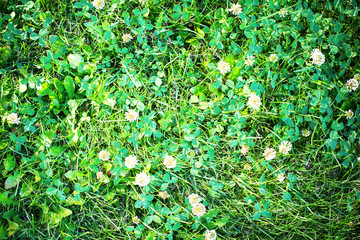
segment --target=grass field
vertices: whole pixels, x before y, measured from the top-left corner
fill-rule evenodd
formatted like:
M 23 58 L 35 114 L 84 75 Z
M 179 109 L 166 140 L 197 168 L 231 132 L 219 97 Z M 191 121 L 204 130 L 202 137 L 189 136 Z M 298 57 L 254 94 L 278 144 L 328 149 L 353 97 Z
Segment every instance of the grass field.
M 360 86 L 360 34 L 359 3 L 355 0 L 242 0 L 237 1 L 215 0 L 94 0 L 0 0 L 0 239 L 192 239 L 196 240 L 233 239 L 360 239 L 360 134 Z

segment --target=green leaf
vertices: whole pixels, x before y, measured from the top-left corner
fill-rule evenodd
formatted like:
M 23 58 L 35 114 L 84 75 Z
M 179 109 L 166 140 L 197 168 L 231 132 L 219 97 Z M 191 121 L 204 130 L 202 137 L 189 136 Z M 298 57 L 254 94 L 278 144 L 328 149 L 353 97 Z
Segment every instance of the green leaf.
M 52 141 L 56 134 L 48 130 L 45 132 L 45 141 L 48 147 L 49 146 L 50 146 L 52 142 Z
M 77 54 L 69 54 L 67 58 L 68 61 L 71 67 L 75 69 L 76 68 L 78 67 L 80 63 L 83 63 L 83 58 L 80 54 L 76 53 Z
M 338 21 L 337 21 L 334 27 L 334 31 L 337 33 L 339 33 L 341 30 L 342 26 L 340 22 Z
M 161 138 L 163 136 L 161 132 L 159 131 L 154 131 L 153 135 L 157 138 Z
M 283 192 L 283 199 L 286 201 L 290 201 L 291 199 L 291 194 L 286 192 Z
M 5 168 L 7 172 L 8 170 L 8 172 L 13 170 L 16 164 L 16 163 L 13 159 L 15 158 L 12 155 L 8 154 L 7 153 L 7 157 L 4 162 L 4 166 Z
M 153 221 L 160 224 L 162 221 L 160 217 L 156 215 L 153 215 L 152 218 Z
M 256 203 L 254 207 L 257 211 L 261 211 L 261 206 L 259 202 L 257 203 Z
M 333 54 L 337 54 L 338 52 L 338 47 L 334 45 L 330 45 L 330 51 L 331 49 L 330 53 Z
M 185 140 L 188 141 L 192 141 L 195 137 L 191 134 L 187 134 L 186 136 L 185 134 Z
M 151 24 L 148 24 L 144 27 L 148 30 L 151 30 L 155 27 Z
M 257 212 L 253 215 L 252 219 L 255 220 L 259 219 L 261 216 L 261 212 Z
M 265 180 L 265 174 L 264 172 L 260 178 L 260 183 L 263 183 Z
M 72 211 L 68 209 L 61 207 L 59 211 L 53 212 L 48 213 L 47 217 L 45 218 L 48 220 L 49 224 L 53 226 L 58 224 L 62 219 L 72 214 Z
M 148 236 L 144 239 L 147 240 L 154 240 L 156 235 L 156 232 L 152 231 L 147 235 Z
M 84 3 L 82 2 L 77 2 L 74 4 L 74 8 L 82 8 L 84 5 Z
M 6 206 L 10 204 L 13 204 L 14 202 L 12 198 L 8 197 L 8 192 L 3 192 L 5 193 L 0 193 L 0 204 L 4 206 Z
M 265 210 L 260 213 L 267 218 L 271 218 L 272 216 L 272 215 L 269 211 L 265 211 Z
M 39 37 L 40 36 L 36 33 L 33 33 L 30 35 L 30 39 L 34 40 L 34 41 L 38 39 Z
M 67 49 L 64 42 L 57 36 L 55 35 L 51 35 L 49 38 L 50 45 L 54 52 L 62 55 L 65 54 Z
M 169 215 L 171 212 L 169 208 L 165 207 L 163 209 L 162 207 L 161 213 L 164 215 Z
M 53 187 L 51 187 L 46 190 L 46 194 L 50 196 L 53 195 L 55 195 L 57 193 L 58 189 Z
M 42 161 L 45 161 L 46 160 L 46 156 L 42 151 L 41 153 L 40 151 L 39 156 Z
M 245 198 L 245 201 L 249 204 L 251 204 L 255 202 L 256 200 L 257 199 L 253 196 L 249 196 Z
M 229 145 L 230 147 L 235 148 L 238 144 L 238 140 L 232 140 Z
M 12 53 L 11 47 L 9 46 L 3 46 L 5 47 L 0 47 L 0 65 L 5 64 L 7 60 L 11 57 Z
M 222 227 L 227 223 L 230 218 L 231 217 L 223 217 L 225 218 L 218 219 L 215 221 L 215 225 L 219 226 L 217 227 Z
M 134 227 L 132 226 L 127 226 L 125 229 L 130 232 L 132 232 L 134 229 Z
M 182 10 L 180 5 L 175 5 L 174 7 L 174 11 L 178 13 L 181 13 Z
M 33 187 L 31 183 L 22 183 L 22 187 L 20 191 L 20 195 L 21 197 L 25 197 L 29 195 L 33 190 Z
M 20 172 L 16 171 L 15 171 L 13 176 L 10 176 L 6 179 L 4 188 L 6 189 L 10 189 L 10 188 L 14 187 L 20 182 L 21 176 Z
M 0 240 L 5 240 L 9 238 L 7 238 L 8 234 L 8 233 L 5 229 L 3 225 L 1 225 L 0 228 Z
M 261 194 L 266 195 L 267 194 L 267 190 L 265 185 L 261 184 L 260 187 L 260 188 L 259 190 Z
M 70 97 L 72 97 L 74 94 L 75 89 L 75 85 L 74 81 L 70 76 L 66 76 L 64 80 L 64 86 L 66 90 Z
M 8 220 L 9 224 L 9 226 L 7 230 L 8 231 L 8 235 L 9 237 L 13 235 L 19 228 L 19 225 L 15 222 L 11 222 L 13 221 Z
M 217 216 L 219 212 L 219 210 L 217 209 L 212 209 L 208 211 L 204 216 L 204 217 L 208 218 L 212 218 Z

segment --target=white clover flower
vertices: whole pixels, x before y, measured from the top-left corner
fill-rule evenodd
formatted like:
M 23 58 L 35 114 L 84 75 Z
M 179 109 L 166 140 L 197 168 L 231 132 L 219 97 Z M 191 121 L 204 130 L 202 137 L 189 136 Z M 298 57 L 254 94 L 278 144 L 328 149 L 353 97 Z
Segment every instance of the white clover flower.
M 99 152 L 99 156 L 98 157 L 103 161 L 108 161 L 110 158 L 110 154 L 106 151 L 108 150 L 103 150 Z
M 193 206 L 200 203 L 201 200 L 198 194 L 195 194 L 193 193 L 188 196 L 189 202 L 192 206 Z
M 168 191 L 165 191 L 161 192 L 163 191 L 159 192 L 159 197 L 165 200 L 166 199 L 170 197 L 170 195 L 166 192 Z
M 277 55 L 276 54 L 272 54 L 269 56 L 269 60 L 272 62 L 276 62 L 278 59 Z
M 138 162 L 137 157 L 132 155 L 130 155 L 126 157 L 125 160 L 125 166 L 130 169 L 134 168 Z
M 360 81 L 360 74 L 356 74 L 353 76 L 353 80 L 354 79 L 358 81 Z
M 221 60 L 218 64 L 218 69 L 222 75 L 223 75 L 231 71 L 231 69 L 229 63 L 226 62 Z
M 248 104 L 250 108 L 255 109 L 253 110 L 259 109 L 262 103 L 261 102 L 261 98 L 258 96 L 254 94 L 251 94 L 248 100 Z
M 17 113 L 12 113 L 7 116 L 7 120 L 8 120 L 10 124 L 18 124 L 20 123 L 20 119 L 17 115 Z
M 140 186 L 140 187 L 144 187 L 148 185 L 150 182 L 150 176 L 145 173 L 146 172 L 142 172 L 138 174 L 137 174 L 135 178 L 135 183 L 133 184 Z
M 347 119 L 351 119 L 354 115 L 353 111 L 351 110 L 347 110 L 346 112 L 345 110 L 345 115 Z
M 310 136 L 311 132 L 310 130 L 304 129 L 302 130 L 302 134 L 305 138 L 306 137 Z
M 100 10 L 104 8 L 105 6 L 105 0 L 94 0 L 93 3 L 92 3 L 95 8 L 96 9 Z
M 281 142 L 281 143 L 279 147 L 279 152 L 285 155 L 286 155 L 291 151 L 292 147 L 292 143 L 288 141 L 285 141 Z
M 347 81 L 346 84 L 347 89 L 348 87 L 349 92 L 357 90 L 358 86 L 359 86 L 359 82 L 355 79 L 351 79 Z
M 279 182 L 283 182 L 285 179 L 285 175 L 282 173 L 278 173 L 277 176 L 277 178 Z
M 232 5 L 228 11 L 233 13 L 233 15 L 237 15 L 236 16 L 242 12 L 241 4 L 240 6 L 239 3 L 235 3 L 237 4 L 232 4 Z
M 321 66 L 325 61 L 325 57 L 323 53 L 318 49 L 313 49 L 312 53 L 311 54 L 312 63 L 316 65 Z
M 268 148 L 264 151 L 263 155 L 267 161 L 274 159 L 276 156 L 276 150 L 272 148 Z
M 129 109 L 125 114 L 125 117 L 127 121 L 131 122 L 135 121 L 139 119 L 139 114 L 135 111 L 133 109 Z
M 249 149 L 247 145 L 243 145 L 241 149 L 241 153 L 244 155 L 246 155 L 248 153 Z
M 20 82 L 19 88 L 19 92 L 21 92 L 21 93 L 26 91 L 27 89 L 27 85 L 25 84 L 21 84 Z
M 149 0 L 139 0 L 139 3 L 145 5 L 148 1 Z
M 357 159 L 360 163 L 360 157 L 359 157 Z
M 107 177 L 105 175 L 103 179 L 102 177 L 103 182 L 106 184 L 110 182 L 110 179 Z
M 205 240 L 216 240 L 217 236 L 216 231 L 214 230 L 206 230 L 205 234 L 204 237 L 205 235 Z
M 244 169 L 246 170 L 250 170 L 251 169 L 251 165 L 247 163 L 244 165 Z
M 133 38 L 131 34 L 127 33 L 129 34 L 123 34 L 122 38 L 124 43 L 130 42 L 132 39 Z
M 97 179 L 99 180 L 103 178 L 104 176 L 103 172 L 101 171 L 100 171 L 96 173 Z
M 249 58 L 245 59 L 245 65 L 250 66 L 252 66 L 253 65 L 255 61 L 255 57 L 254 56 L 250 56 L 252 57 L 247 57 Z
M 165 167 L 170 168 L 175 168 L 177 163 L 176 159 L 174 157 L 166 155 L 164 159 L 164 162 L 163 163 Z
M 285 9 L 283 8 L 279 11 L 279 15 L 282 17 L 286 17 L 284 16 L 288 14 L 288 11 Z
M 193 215 L 201 217 L 202 216 L 206 213 L 206 209 L 205 207 L 202 203 L 198 203 L 198 204 L 192 206 L 192 211 Z
M 136 216 L 135 215 L 132 219 L 132 222 L 135 224 L 139 224 L 140 223 L 140 219 Z

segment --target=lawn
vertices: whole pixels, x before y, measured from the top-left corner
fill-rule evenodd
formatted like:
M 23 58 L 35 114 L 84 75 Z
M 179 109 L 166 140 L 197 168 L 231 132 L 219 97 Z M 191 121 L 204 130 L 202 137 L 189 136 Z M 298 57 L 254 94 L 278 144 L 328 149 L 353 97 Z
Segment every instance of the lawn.
M 148 240 L 175 239 L 209 240 L 232 239 L 360 239 L 360 106 L 360 31 L 359 2 L 353 0 L 196 0 L 0 0 L 0 239 L 143 239 Z

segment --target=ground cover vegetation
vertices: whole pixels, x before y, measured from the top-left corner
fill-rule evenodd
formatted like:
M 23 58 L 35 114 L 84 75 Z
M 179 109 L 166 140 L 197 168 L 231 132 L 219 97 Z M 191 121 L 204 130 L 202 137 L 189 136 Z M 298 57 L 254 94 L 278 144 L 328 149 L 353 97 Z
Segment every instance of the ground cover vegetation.
M 360 154 L 359 35 L 360 30 L 359 3 L 355 0 L 241 0 L 237 1 L 215 0 L 94 0 L 0 0 L 0 239 L 303 239 L 359 239 L 360 226 L 359 215 L 360 184 L 359 175 Z

